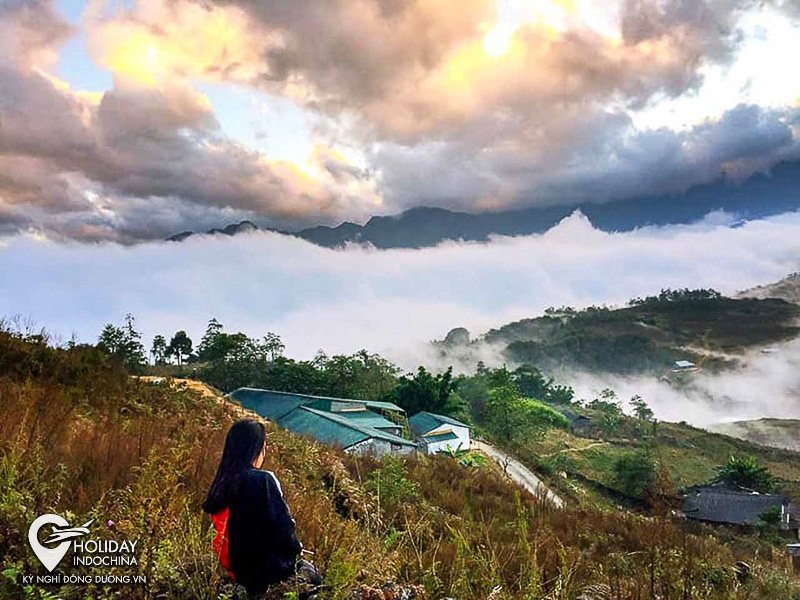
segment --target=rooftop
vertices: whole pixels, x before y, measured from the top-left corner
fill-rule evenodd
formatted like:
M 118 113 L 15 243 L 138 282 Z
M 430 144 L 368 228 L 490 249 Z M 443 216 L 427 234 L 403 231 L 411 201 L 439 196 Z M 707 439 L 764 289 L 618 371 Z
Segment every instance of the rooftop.
M 469 428 L 470 426 L 450 417 L 423 411 L 416 414 L 409 419 L 410 428 L 418 435 L 423 435 L 444 424 L 447 424 L 460 427 L 465 427 Z
M 348 411 L 337 412 L 336 414 L 358 423 L 359 424 L 381 429 L 387 428 L 394 429 L 402 429 L 401 425 L 393 422 L 370 410 L 346 410 Z M 313 406 L 310 408 L 318 408 Z
M 298 434 L 309 435 L 322 442 L 337 445 L 346 448 L 367 440 L 371 438 L 385 441 L 395 445 L 416 446 L 414 443 L 392 434 L 358 422 L 340 414 L 323 411 L 306 406 L 300 406 L 278 420 L 278 425 Z
M 451 431 L 445 431 L 445 432 L 434 434 L 429 434 L 424 436 L 424 441 L 427 443 L 432 443 L 445 441 L 449 440 L 458 439 L 458 436 Z
M 364 406 L 375 409 L 404 414 L 404 410 L 393 403 L 367 400 L 360 400 L 301 394 L 253 388 L 240 388 L 228 394 L 228 397 L 240 403 L 246 408 L 252 410 L 265 418 L 274 421 L 300 406 L 315 404 L 335 402 L 340 403 L 351 403 L 355 406 Z
M 690 518 L 711 522 L 747 525 L 754 525 L 760 523 L 760 518 L 764 511 L 772 507 L 780 508 L 789 504 L 788 498 L 780 495 L 764 494 L 713 486 L 702 486 L 689 489 L 684 497 L 682 509 L 685 515 Z

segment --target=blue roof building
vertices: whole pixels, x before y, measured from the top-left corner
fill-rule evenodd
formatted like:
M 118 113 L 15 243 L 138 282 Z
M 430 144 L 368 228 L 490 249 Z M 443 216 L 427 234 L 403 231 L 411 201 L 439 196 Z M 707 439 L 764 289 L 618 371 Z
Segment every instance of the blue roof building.
M 423 411 L 416 414 L 409 419 L 409 425 L 413 436 L 426 450 L 430 454 L 451 450 L 468 450 L 470 446 L 470 426 L 451 417 Z
M 349 452 L 372 452 L 379 455 L 386 453 L 412 453 L 418 445 L 402 437 L 405 421 L 405 411 L 393 403 L 307 395 L 250 388 L 239 388 L 227 396 L 238 402 L 244 407 L 292 432 L 310 436 L 322 442 L 340 447 Z

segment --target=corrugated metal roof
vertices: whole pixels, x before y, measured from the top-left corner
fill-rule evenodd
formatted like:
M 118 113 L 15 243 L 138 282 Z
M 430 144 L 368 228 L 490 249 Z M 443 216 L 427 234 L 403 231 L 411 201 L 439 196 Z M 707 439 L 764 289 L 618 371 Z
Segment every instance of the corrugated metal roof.
M 748 525 L 754 525 L 760 523 L 760 517 L 765 510 L 772 507 L 779 507 L 788 504 L 788 498 L 779 495 L 761 494 L 711 487 L 692 488 L 684 498 L 682 510 L 687 517 L 704 521 Z
M 363 410 L 359 411 L 351 411 L 337 412 L 336 414 L 358 423 L 359 424 L 382 429 L 386 428 L 395 429 L 402 429 L 402 426 L 391 421 L 374 412 L 367 410 Z
M 360 400 L 309 395 L 252 388 L 240 388 L 232 392 L 228 396 L 241 403 L 248 409 L 253 410 L 266 418 L 273 420 L 301 405 L 306 405 L 323 401 L 331 401 L 362 404 L 375 409 L 402 413 L 406 412 L 402 408 L 392 403 L 367 400 Z
M 288 394 L 252 388 L 238 388 L 227 396 L 238 402 L 247 409 L 254 411 L 264 418 L 274 421 L 309 401 L 306 397 L 300 395 Z
M 418 435 L 422 435 L 444 424 L 448 424 L 463 427 L 469 428 L 469 426 L 453 418 L 424 411 L 422 411 L 413 416 L 409 419 L 410 428 Z
M 296 433 L 309 435 L 323 442 L 339 445 L 343 448 L 347 448 L 355 444 L 371 438 L 385 441 L 393 444 L 416 447 L 414 443 L 382 430 L 361 424 L 338 413 L 333 413 L 319 410 L 306 406 L 301 406 L 278 420 L 278 425 Z
M 372 408 L 397 412 L 405 413 L 404 409 L 395 404 L 390 402 L 374 401 L 365 401 L 368 407 Z
M 430 443 L 440 442 L 449 440 L 458 439 L 458 436 L 451 431 L 447 431 L 442 433 L 424 436 L 425 442 Z
M 341 423 L 336 420 L 325 418 L 331 414 L 301 406 L 279 419 L 278 424 L 282 427 L 297 434 L 308 435 L 322 442 L 346 448 L 370 438 L 371 436 L 365 432 L 349 425 Z

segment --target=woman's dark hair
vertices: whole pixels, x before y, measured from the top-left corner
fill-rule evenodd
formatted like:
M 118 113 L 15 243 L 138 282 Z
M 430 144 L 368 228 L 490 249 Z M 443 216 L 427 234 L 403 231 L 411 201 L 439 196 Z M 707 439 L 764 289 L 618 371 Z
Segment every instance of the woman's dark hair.
M 226 507 L 230 495 L 235 492 L 241 477 L 247 473 L 264 446 L 266 435 L 266 430 L 263 423 L 253 420 L 240 420 L 232 425 L 227 435 L 223 452 L 216 474 L 204 503 L 203 510 L 208 513 L 213 514 Z

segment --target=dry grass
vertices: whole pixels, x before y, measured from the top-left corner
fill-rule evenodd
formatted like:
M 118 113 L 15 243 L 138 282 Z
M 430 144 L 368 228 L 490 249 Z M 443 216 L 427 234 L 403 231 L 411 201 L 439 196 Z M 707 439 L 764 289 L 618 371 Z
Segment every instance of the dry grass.
M 388 598 L 396 594 L 383 585 L 391 580 L 428 598 L 576 598 L 588 585 L 605 586 L 610 598 L 663 599 L 706 598 L 800 598 L 797 585 L 787 575 L 788 561 L 781 551 L 752 537 L 721 541 L 704 529 L 689 534 L 679 522 L 593 509 L 554 510 L 548 503 L 519 491 L 494 470 L 468 468 L 449 458 L 420 456 L 408 459 L 358 458 L 270 428 L 268 465 L 281 479 L 302 540 L 326 576 L 326 598 Z M 241 414 L 217 396 L 181 382 L 132 379 L 92 349 L 55 350 L 33 340 L 0 332 L 0 397 L 5 417 L 0 423 L 0 597 L 14 599 L 44 597 L 20 584 L 20 574 L 40 571 L 24 539 L 31 520 L 43 512 L 55 512 L 81 522 L 92 516 L 113 520 L 119 536 L 140 539 L 140 571 L 148 576 L 148 586 L 121 588 L 63 587 L 58 593 L 65 598 L 227 598 L 231 591 L 210 549 L 211 527 L 198 507 L 212 478 L 229 424 Z M 736 573 L 738 560 L 750 564 L 749 578 Z

